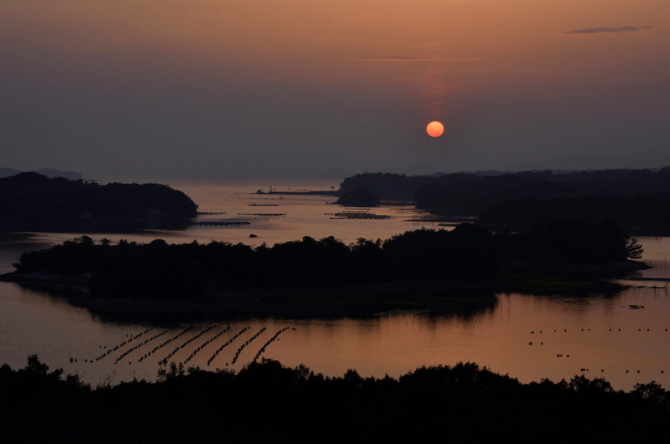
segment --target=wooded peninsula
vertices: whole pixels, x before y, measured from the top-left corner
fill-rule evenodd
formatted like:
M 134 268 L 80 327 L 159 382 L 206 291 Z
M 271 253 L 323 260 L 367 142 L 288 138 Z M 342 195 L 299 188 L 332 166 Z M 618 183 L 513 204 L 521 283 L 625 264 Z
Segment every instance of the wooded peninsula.
M 645 268 L 644 264 L 632 260 L 641 258 L 642 246 L 611 223 L 591 224 L 580 222 L 561 222 L 519 232 L 493 232 L 479 225 L 461 224 L 450 231 L 421 229 L 394 236 L 384 241 L 361 239 L 349 245 L 330 237 L 318 240 L 308 237 L 296 241 L 256 247 L 222 242 L 171 244 L 159 239 L 147 244 L 123 241 L 113 244 L 106 239 L 97 243 L 85 236 L 46 249 L 22 254 L 14 272 L 1 278 L 26 284 L 61 284 L 70 282 L 86 288 L 95 297 L 193 302 L 216 299 L 236 302 L 241 310 L 258 311 L 240 301 L 260 300 L 282 306 L 336 305 L 345 310 L 351 310 L 378 311 L 382 309 L 426 307 L 420 297 L 433 296 L 433 306 L 451 297 L 493 297 L 495 291 L 540 291 L 548 286 L 555 292 L 575 290 L 589 292 L 611 286 L 600 279 L 626 274 L 635 269 Z M 290 291 L 295 294 L 308 293 L 307 298 L 285 297 Z
M 0 218 L 0 231 L 75 232 L 132 232 L 141 230 L 158 228 L 169 229 L 184 228 L 192 217 L 197 216 L 197 205 L 182 192 L 161 184 L 134 184 L 110 183 L 105 185 L 81 180 L 70 180 L 58 177 L 51 178 L 35 173 L 21 173 L 16 175 L 0 179 L 0 207 L 2 211 Z

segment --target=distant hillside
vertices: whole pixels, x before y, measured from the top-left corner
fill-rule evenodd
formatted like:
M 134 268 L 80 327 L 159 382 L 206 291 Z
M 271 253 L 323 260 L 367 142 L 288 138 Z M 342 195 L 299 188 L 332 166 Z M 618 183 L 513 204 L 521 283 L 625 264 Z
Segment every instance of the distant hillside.
M 71 180 L 82 180 L 83 176 L 79 173 L 75 172 L 63 171 L 51 168 L 44 168 L 33 171 L 43 175 L 49 178 L 55 178 L 59 177 L 64 178 Z M 0 168 L 0 178 L 4 178 L 17 175 L 23 171 L 16 170 L 11 168 Z
M 414 200 L 416 191 L 423 186 L 436 182 L 439 178 L 444 176 L 437 177 L 432 175 L 420 176 L 407 176 L 403 174 L 385 173 L 364 173 L 345 178 L 340 187 L 340 191 L 343 195 L 361 189 L 369 189 L 373 194 L 381 199 L 390 200 Z
M 506 169 L 510 171 L 546 170 L 569 170 L 574 171 L 595 170 L 618 169 L 633 168 L 631 169 L 654 168 L 659 168 L 670 164 L 670 154 L 657 151 L 648 151 L 646 152 L 617 156 L 594 155 L 584 154 L 572 154 L 541 161 L 529 161 L 519 162 L 508 165 Z
M 67 171 L 63 171 L 51 168 L 44 168 L 33 171 L 39 174 L 41 174 L 50 178 L 65 178 L 71 180 L 82 180 L 83 176 L 80 173 Z
M 550 223 L 565 220 L 580 220 L 591 223 L 600 223 L 610 219 L 630 233 L 640 235 L 650 234 L 663 235 L 670 234 L 670 167 L 653 170 L 646 169 L 619 169 L 570 172 L 562 171 L 529 171 L 499 174 L 463 173 L 447 174 L 439 176 L 411 176 L 383 173 L 368 173 L 346 178 L 341 185 L 341 192 L 345 193 L 361 188 L 367 188 L 382 199 L 391 200 L 415 200 L 418 206 L 436 214 L 447 216 L 478 216 L 481 222 L 491 227 L 521 229 L 533 227 L 541 223 Z
M 0 231 L 66 231 L 87 232 L 132 231 L 149 228 L 177 228 L 185 226 L 189 218 L 195 217 L 197 213 L 197 205 L 182 192 L 163 185 L 153 184 L 128 184 L 114 183 L 102 185 L 80 181 L 72 181 L 62 178 L 51 178 L 35 173 L 21 173 L 0 180 Z
M 4 168 L 0 167 L 0 178 L 3 178 L 13 176 L 18 174 L 22 171 L 15 170 L 10 168 Z

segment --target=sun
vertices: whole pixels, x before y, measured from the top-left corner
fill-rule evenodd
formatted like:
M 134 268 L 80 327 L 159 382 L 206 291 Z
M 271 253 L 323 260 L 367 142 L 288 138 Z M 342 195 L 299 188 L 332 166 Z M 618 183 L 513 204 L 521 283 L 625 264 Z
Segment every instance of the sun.
M 427 125 L 426 130 L 428 134 L 429 135 L 434 138 L 440 137 L 444 132 L 444 128 L 443 124 L 438 121 L 435 121 L 431 122 Z

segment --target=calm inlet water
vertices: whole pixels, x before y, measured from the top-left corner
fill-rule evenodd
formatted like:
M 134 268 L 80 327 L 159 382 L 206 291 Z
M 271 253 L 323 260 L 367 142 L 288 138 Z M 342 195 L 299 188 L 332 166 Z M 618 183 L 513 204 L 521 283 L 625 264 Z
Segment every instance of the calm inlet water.
M 94 384 L 111 377 L 114 382 L 136 378 L 155 379 L 160 361 L 176 350 L 170 361 L 213 369 L 238 369 L 250 362 L 269 339 L 284 327 L 292 327 L 267 347 L 263 356 L 291 366 L 302 363 L 328 375 L 339 375 L 353 367 L 363 375 L 399 375 L 423 365 L 452 364 L 470 360 L 527 381 L 549 378 L 557 380 L 583 373 L 591 377 L 607 377 L 617 388 L 630 389 L 636 383 L 654 380 L 670 388 L 670 301 L 663 281 L 646 285 L 663 288 L 629 288 L 614 296 L 577 297 L 500 294 L 490 306 L 463 315 L 431 315 L 427 313 L 385 314 L 366 319 L 302 320 L 278 319 L 237 319 L 160 325 L 147 322 L 126 322 L 99 316 L 48 293 L 25 289 L 15 284 L 0 283 L 0 361 L 17 368 L 25 364 L 27 355 L 36 353 L 52 367 L 78 373 Z M 238 227 L 194 227 L 182 232 L 163 232 L 138 235 L 107 235 L 114 240 L 124 238 L 145 241 L 160 237 L 172 242 L 220 240 L 256 244 L 284 241 L 308 235 L 316 237 L 331 235 L 349 242 L 359 237 L 384 238 L 406 230 L 435 224 L 409 221 L 423 216 L 408 207 L 373 208 L 372 213 L 389 215 L 391 219 L 371 220 L 332 219 L 343 209 L 329 204 L 334 198 L 307 196 L 262 196 L 250 194 L 263 187 L 258 184 L 171 184 L 193 197 L 204 211 L 221 214 L 202 216 L 202 220 L 249 221 Z M 670 277 L 665 256 L 670 255 L 670 238 L 644 238 L 645 258 L 656 267 L 642 274 L 653 278 Z M 21 251 L 69 238 L 77 234 L 39 234 L 33 244 L 5 245 L 0 252 L 0 272 L 10 271 Z M 240 352 L 236 364 L 232 362 L 240 346 L 265 327 L 265 331 Z M 111 349 L 141 334 L 102 359 L 94 361 Z M 245 327 L 246 331 L 216 354 L 218 350 Z M 308 184 L 309 188 L 325 188 L 328 183 Z M 629 305 L 643 305 L 645 309 L 631 309 Z M 288 184 L 280 188 L 299 188 Z

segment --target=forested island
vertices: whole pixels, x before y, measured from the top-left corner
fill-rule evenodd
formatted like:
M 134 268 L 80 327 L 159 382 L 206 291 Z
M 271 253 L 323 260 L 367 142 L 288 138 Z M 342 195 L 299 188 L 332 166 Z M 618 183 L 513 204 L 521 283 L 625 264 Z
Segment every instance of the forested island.
M 576 376 L 570 381 L 554 382 L 547 380 L 525 384 L 472 363 L 420 368 L 399 377 L 364 378 L 351 369 L 341 377 L 326 377 L 303 366 L 288 368 L 275 361 L 249 364 L 238 373 L 227 371 L 210 372 L 194 368 L 186 370 L 174 366 L 163 373 L 157 382 L 135 381 L 112 386 L 103 384 L 95 388 L 83 383 L 77 375 L 65 375 L 63 370 L 52 371 L 35 356 L 31 356 L 25 369 L 15 370 L 6 365 L 0 366 L 0 391 L 3 395 L 0 411 L 0 422 L 4 434 L 22 442 L 114 443 L 239 441 L 244 442 L 331 442 L 362 441 L 415 442 L 445 437 L 451 442 L 486 442 L 512 436 L 516 442 L 544 441 L 557 442 L 666 442 L 670 437 L 670 393 L 654 382 L 636 385 L 631 392 L 616 391 L 606 380 Z
M 114 245 L 106 239 L 96 244 L 90 237 L 82 237 L 42 250 L 22 254 L 15 273 L 3 275 L 1 279 L 26 283 L 63 282 L 64 277 L 90 289 L 92 295 L 139 300 L 146 299 L 192 301 L 243 291 L 258 294 L 280 293 L 284 290 L 303 290 L 313 299 L 303 301 L 303 305 L 317 304 L 319 295 L 326 294 L 341 300 L 333 302 L 347 308 L 363 302 L 373 293 L 383 297 L 387 288 L 392 294 L 404 288 L 405 292 L 394 301 L 383 304 L 386 308 L 411 306 L 417 295 L 447 296 L 456 291 L 460 295 L 478 292 L 492 297 L 495 290 L 534 290 L 532 282 L 546 286 L 546 278 L 556 292 L 579 281 L 585 291 L 599 278 L 628 273 L 645 265 L 631 260 L 640 258 L 642 249 L 638 242 L 610 223 L 592 225 L 579 221 L 544 225 L 517 233 L 507 231 L 494 233 L 479 225 L 461 224 L 451 231 L 421 229 L 394 236 L 386 241 L 361 239 L 349 245 L 330 237 L 317 240 L 306 236 L 303 240 L 258 247 L 220 242 L 171 245 L 160 239 L 147 244 L 123 241 Z M 360 299 L 348 296 L 355 285 Z M 254 300 L 251 296 L 240 296 L 234 300 Z M 371 308 L 380 309 L 380 304 L 372 303 Z
M 476 173 L 461 173 L 410 177 L 397 174 L 367 173 L 347 178 L 342 182 L 340 192 L 344 194 L 359 189 L 366 189 L 383 200 L 414 200 L 419 207 L 444 217 L 463 216 L 477 216 L 482 224 L 499 229 L 509 228 L 517 230 L 533 227 L 540 223 L 550 223 L 568 219 L 579 220 L 591 223 L 598 223 L 610 220 L 629 233 L 637 235 L 662 235 L 670 232 L 670 166 L 656 171 L 636 169 L 571 172 L 531 171 L 516 173 L 492 172 Z
M 112 183 L 104 185 L 80 180 L 70 180 L 63 178 L 51 178 L 35 173 L 21 173 L 0 180 L 0 231 L 100 232 L 128 232 L 152 228 L 184 228 L 190 219 L 197 215 L 197 205 L 182 192 L 163 185 L 155 184 L 130 184 Z

